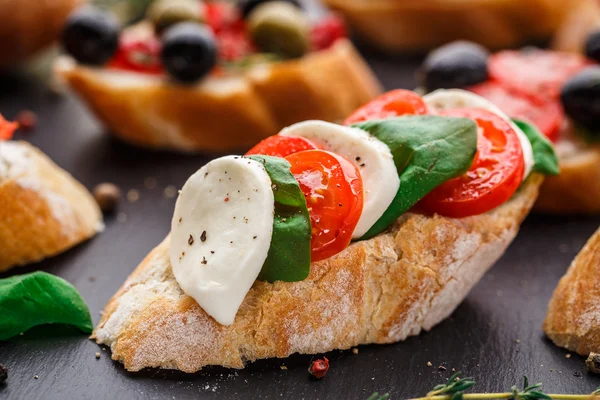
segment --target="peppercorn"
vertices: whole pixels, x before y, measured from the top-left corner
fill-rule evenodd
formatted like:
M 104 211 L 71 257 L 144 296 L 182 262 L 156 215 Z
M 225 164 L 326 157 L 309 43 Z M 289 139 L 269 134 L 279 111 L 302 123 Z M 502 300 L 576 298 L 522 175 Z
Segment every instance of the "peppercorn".
M 309 374 L 315 377 L 315 378 L 319 379 L 323 378 L 326 374 L 329 368 L 329 360 L 325 357 L 322 359 L 313 360 L 308 370 Z
M 586 365 L 586 369 L 590 372 L 596 374 L 600 374 L 600 354 L 591 352 L 585 363 Z
M 121 195 L 121 191 L 119 187 L 111 183 L 101 183 L 94 188 L 93 192 L 95 199 L 103 213 L 108 214 L 113 213 L 116 209 L 120 201 Z
M 8 378 L 8 368 L 2 364 L 0 364 L 0 384 L 6 382 L 6 381 Z

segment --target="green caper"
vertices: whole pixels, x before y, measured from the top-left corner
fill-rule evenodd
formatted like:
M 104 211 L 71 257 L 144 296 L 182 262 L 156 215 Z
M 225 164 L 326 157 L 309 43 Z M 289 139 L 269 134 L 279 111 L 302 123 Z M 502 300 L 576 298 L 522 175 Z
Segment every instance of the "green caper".
M 266 2 L 255 8 L 248 17 L 249 31 L 253 40 L 262 52 L 274 53 L 287 58 L 294 58 L 303 56 L 309 49 L 309 22 L 307 17 L 304 12 L 288 2 L 278 1 Z
M 147 18 L 154 24 L 156 32 L 160 34 L 171 26 L 180 22 L 204 22 L 203 4 L 197 0 L 155 0 L 147 11 Z

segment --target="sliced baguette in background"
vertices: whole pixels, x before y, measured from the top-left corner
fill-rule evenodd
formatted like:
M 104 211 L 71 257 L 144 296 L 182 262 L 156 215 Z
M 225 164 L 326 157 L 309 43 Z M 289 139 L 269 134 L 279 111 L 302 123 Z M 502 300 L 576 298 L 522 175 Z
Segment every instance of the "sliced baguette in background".
M 283 358 L 295 353 L 314 354 L 371 343 L 392 343 L 429 329 L 451 314 L 482 276 L 504 252 L 515 236 L 521 223 L 533 205 L 543 178 L 534 173 L 512 199 L 498 208 L 480 216 L 457 219 L 406 213 L 389 231 L 368 240 L 356 242 L 339 254 L 327 260 L 312 264 L 310 276 L 306 280 L 294 283 L 278 282 L 271 284 L 257 280 L 245 299 L 232 326 L 222 326 L 206 314 L 194 300 L 183 293 L 173 276 L 169 260 L 169 237 L 146 257 L 106 306 L 102 318 L 93 335 L 97 342 L 111 347 L 113 359 L 122 362 L 127 370 L 136 371 L 148 367 L 176 369 L 191 373 L 209 365 L 219 365 L 232 368 L 243 368 L 246 361 L 276 357 Z
M 56 72 L 85 102 L 110 131 L 123 140 L 144 147 L 170 149 L 193 152 L 221 152 L 247 149 L 266 137 L 275 134 L 284 127 L 303 120 L 317 119 L 335 122 L 345 118 L 358 107 L 366 103 L 381 92 L 381 86 L 365 62 L 349 41 L 341 39 L 329 49 L 309 54 L 299 59 L 256 66 L 242 73 L 224 77 L 212 76 L 191 87 L 174 84 L 163 77 L 116 70 L 89 68 L 78 65 L 70 59 L 62 58 L 56 64 Z
M 102 214 L 92 195 L 68 173 L 60 168 L 38 149 L 25 142 L 3 141 L 0 145 L 0 273 L 13 267 L 30 263 L 61 253 L 85 240 L 90 238 L 103 229 Z

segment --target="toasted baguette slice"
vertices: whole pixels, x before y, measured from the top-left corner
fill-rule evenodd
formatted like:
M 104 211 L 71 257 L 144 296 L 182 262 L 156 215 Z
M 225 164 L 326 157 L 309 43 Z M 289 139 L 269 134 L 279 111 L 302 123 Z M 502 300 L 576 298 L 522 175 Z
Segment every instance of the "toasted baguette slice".
M 556 149 L 559 157 L 560 175 L 547 177 L 542 186 L 538 200 L 535 206 L 535 211 L 552 214 L 600 214 L 600 146 L 596 145 L 592 146 L 585 143 L 568 132 L 565 132 L 566 137 L 557 143 Z
M 600 228 L 589 240 L 570 266 L 567 272 L 561 279 L 550 301 L 548 311 L 543 328 L 548 337 L 557 345 L 586 356 L 591 352 L 600 352 L 600 287 L 597 280 L 600 275 Z
M 492 49 L 513 47 L 531 40 L 549 38 L 562 22 L 572 7 L 585 0 L 571 0 L 566 8 L 563 2 L 552 0 L 324 0 L 325 4 L 345 15 L 350 24 L 360 35 L 374 45 L 387 52 L 418 51 L 428 50 L 457 39 L 472 40 Z
M 273 284 L 257 281 L 247 295 L 232 326 L 222 326 L 206 314 L 194 300 L 183 293 L 173 275 L 169 260 L 169 236 L 148 255 L 109 302 L 92 337 L 111 348 L 112 358 L 122 362 L 129 371 L 136 371 L 146 367 L 157 367 L 194 372 L 209 364 L 242 369 L 245 361 L 276 357 L 283 358 L 295 353 L 315 354 L 370 343 L 392 343 L 429 329 L 450 315 L 471 289 L 503 253 L 515 236 L 521 223 L 531 208 L 537 196 L 542 177 L 533 174 L 516 195 L 508 202 L 492 211 L 480 216 L 458 219 L 408 214 L 404 216 L 387 232 L 368 240 L 354 243 L 341 253 L 327 260 L 312 264 L 309 278 L 297 283 L 277 282 Z
M 86 68 L 64 58 L 56 64 L 56 71 L 85 101 L 109 130 L 124 140 L 144 147 L 173 149 L 185 151 L 204 151 L 219 152 L 233 150 L 246 150 L 265 137 L 275 134 L 284 127 L 303 120 L 316 119 L 331 121 L 340 120 L 381 92 L 380 85 L 362 58 L 349 41 L 340 40 L 328 50 L 312 53 L 298 60 L 259 65 L 238 75 L 219 77 L 211 76 L 192 88 L 167 82 L 164 77 L 114 70 Z
M 0 141 L 0 273 L 12 267 L 38 261 L 44 258 L 58 254 L 93 236 L 103 228 L 102 215 L 92 195 L 70 175 L 55 164 L 44 154 L 36 148 L 25 142 Z

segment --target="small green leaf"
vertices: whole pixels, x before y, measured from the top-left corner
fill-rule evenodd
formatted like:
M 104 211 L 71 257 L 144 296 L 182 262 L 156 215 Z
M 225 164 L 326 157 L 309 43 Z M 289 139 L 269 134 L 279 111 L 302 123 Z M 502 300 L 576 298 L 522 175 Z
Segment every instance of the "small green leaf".
M 91 317 L 87 306 L 75 287 L 61 278 L 47 273 L 38 271 L 33 273 L 0 279 L 0 308 L 2 316 L 0 320 L 0 340 L 5 340 L 26 331 L 34 326 L 53 323 L 72 325 L 87 333 L 91 332 L 93 328 Z
M 541 173 L 545 175 L 558 175 L 560 171 L 557 157 L 552 144 L 535 126 L 521 120 L 513 119 L 515 123 L 525 134 L 531 143 L 534 157 L 534 162 L 533 171 Z
M 310 270 L 310 262 L 311 224 L 305 198 L 297 181 L 290 171 L 290 165 L 285 159 L 267 156 L 251 156 L 250 158 L 263 164 L 273 184 L 273 190 L 275 202 L 275 211 L 273 232 L 270 247 L 267 258 L 258 277 L 259 280 L 274 282 L 278 280 L 289 282 L 301 281 L 308 277 Z
M 376 235 L 388 227 L 401 215 L 407 211 L 432 190 L 443 183 L 468 171 L 473 161 L 477 148 L 477 124 L 468 118 L 455 118 L 436 116 L 405 116 L 403 117 L 369 121 L 353 125 L 368 132 L 386 144 L 391 149 L 400 179 L 400 187 L 392 203 L 380 218 L 362 239 L 367 239 Z

